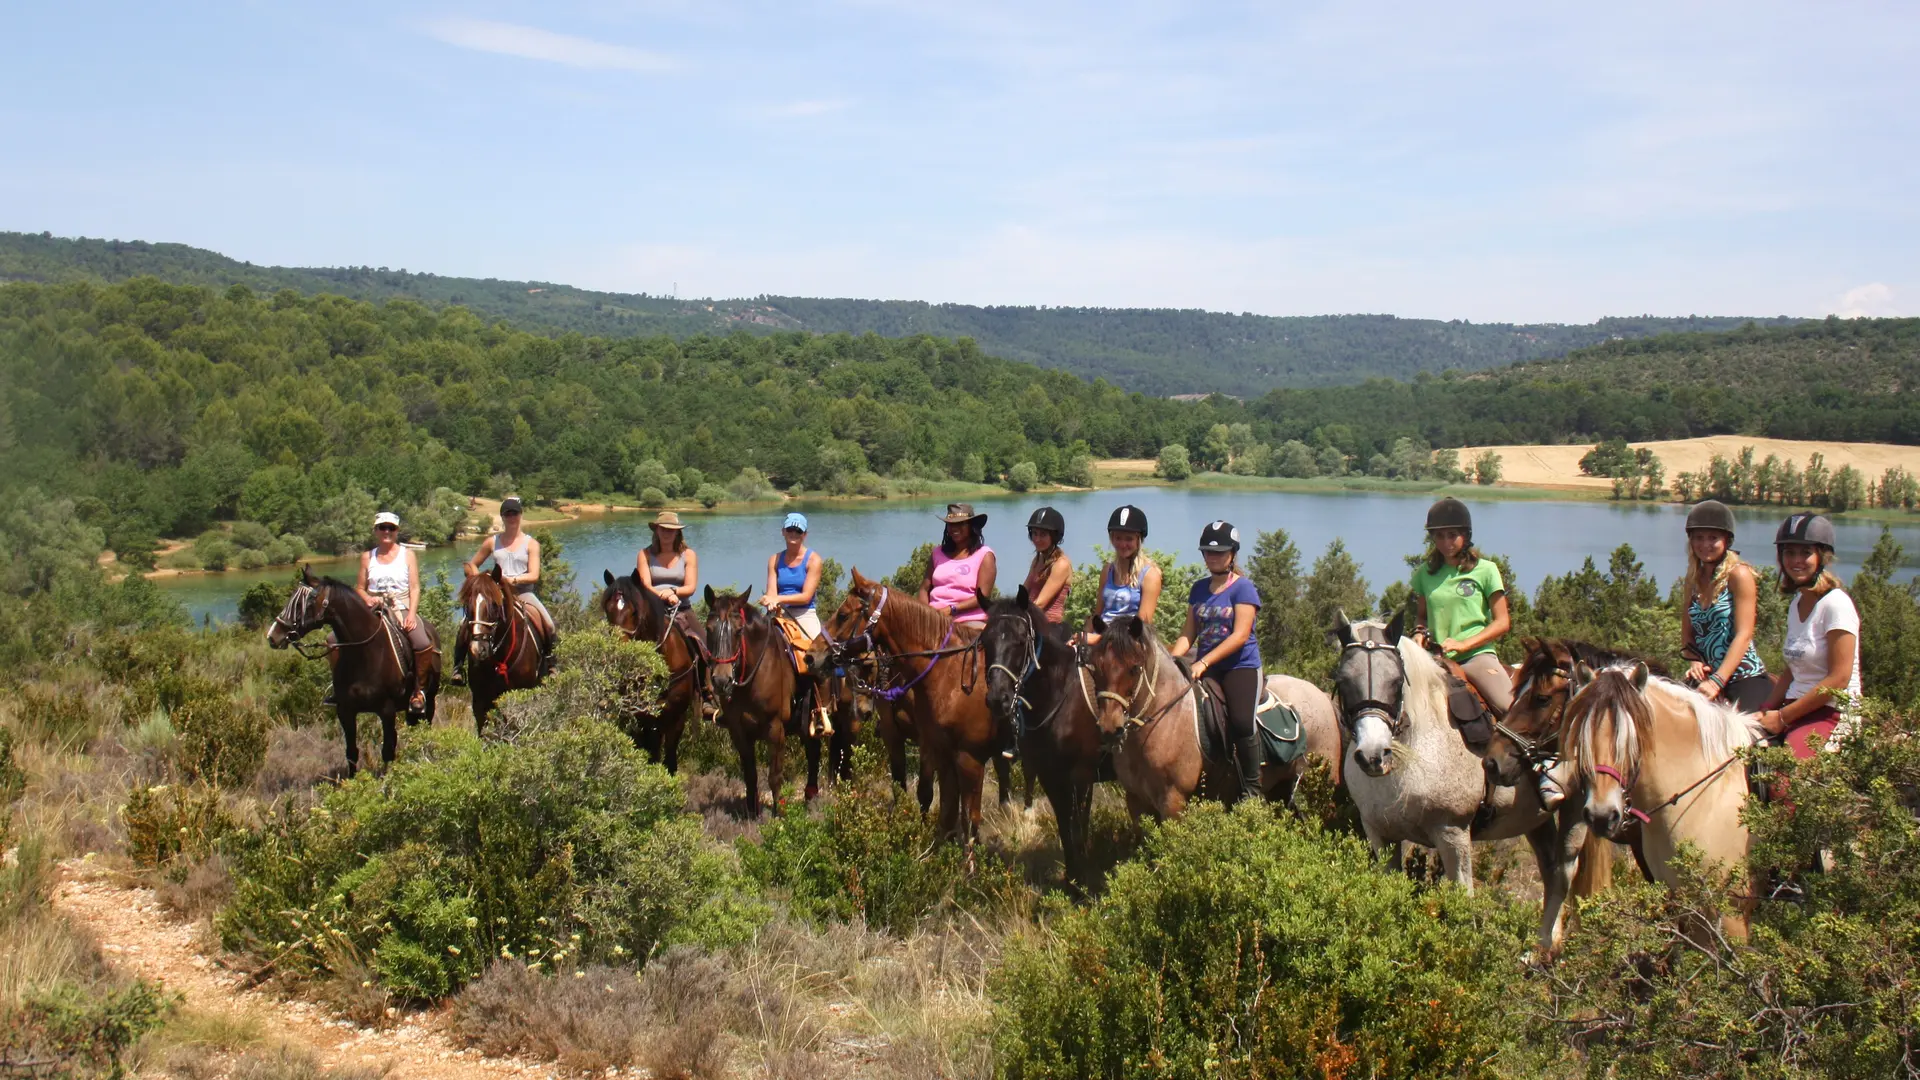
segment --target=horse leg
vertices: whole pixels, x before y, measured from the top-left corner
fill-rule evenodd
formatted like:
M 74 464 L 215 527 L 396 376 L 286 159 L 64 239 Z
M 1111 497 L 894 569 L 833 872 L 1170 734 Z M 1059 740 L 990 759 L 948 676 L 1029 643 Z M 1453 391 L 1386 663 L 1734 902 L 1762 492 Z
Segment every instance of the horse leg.
M 753 737 L 744 730 L 744 726 L 736 723 L 730 726 L 730 732 L 739 760 L 745 787 L 746 815 L 749 819 L 757 819 L 761 812 L 755 747 Z
M 394 761 L 397 755 L 397 733 L 396 715 L 395 711 L 387 711 L 380 714 L 382 725 L 382 763 L 383 769 Z
M 924 746 L 919 755 L 919 760 L 916 795 L 920 810 L 923 817 L 930 812 L 935 792 L 935 766 Z M 943 774 L 941 779 L 943 788 L 945 779 Z
M 938 762 L 938 792 L 940 805 L 936 825 L 937 835 L 944 839 L 958 837 L 960 832 L 959 818 L 961 805 L 961 793 L 959 769 L 955 754 L 950 752 Z M 922 795 L 929 795 L 932 767 L 928 765 L 929 751 L 923 743 L 922 750 Z M 927 799 L 923 797 L 923 812 Z
M 819 796 L 819 775 L 821 759 L 822 741 L 819 736 L 808 736 L 803 739 L 803 746 L 807 767 L 807 779 L 804 795 L 805 801 L 810 803 Z
M 768 773 L 767 782 L 773 815 L 778 816 L 782 815 L 781 796 L 784 780 L 785 727 L 782 721 L 777 716 L 769 722 L 767 735 L 768 751 Z
M 959 794 L 965 817 L 959 823 L 963 837 L 969 848 L 978 836 L 981 817 L 981 805 L 985 774 L 985 763 L 967 751 L 957 751 L 955 757 L 955 772 L 960 783 Z M 995 754 L 996 760 L 1003 763 L 1007 760 Z M 1003 796 L 1002 803 L 1009 801 Z
M 1012 762 L 1005 756 L 995 753 L 993 759 L 997 783 L 997 803 L 1003 807 L 1011 802 L 1012 786 Z
M 346 763 L 346 775 L 350 779 L 357 774 L 359 754 L 357 723 L 357 711 L 344 704 L 339 704 L 336 708 L 337 717 L 343 735 Z
M 1444 826 L 1436 830 L 1436 849 L 1442 864 L 1443 873 L 1451 880 L 1471 893 L 1473 889 L 1471 840 L 1468 829 L 1458 826 Z
M 650 720 L 644 717 L 639 720 L 636 742 L 652 763 L 659 764 L 663 763 L 662 746 L 662 735 L 665 724 L 665 713 Z
M 1557 816 L 1528 832 L 1526 836 L 1536 858 L 1538 873 L 1543 885 L 1543 904 L 1539 935 L 1539 957 L 1545 959 L 1557 952 L 1561 936 L 1564 905 L 1569 894 L 1574 865 L 1578 857 L 1577 846 L 1570 850 L 1567 841 L 1573 831 L 1570 818 L 1564 826 Z

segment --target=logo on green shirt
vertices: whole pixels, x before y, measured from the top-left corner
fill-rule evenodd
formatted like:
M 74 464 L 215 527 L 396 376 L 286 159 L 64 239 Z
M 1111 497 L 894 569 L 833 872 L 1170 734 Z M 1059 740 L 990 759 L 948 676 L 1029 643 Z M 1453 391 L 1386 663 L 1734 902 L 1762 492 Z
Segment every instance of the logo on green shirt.
M 1463 597 L 1473 597 L 1478 591 L 1476 582 L 1470 578 L 1460 578 L 1456 584 L 1456 591 Z

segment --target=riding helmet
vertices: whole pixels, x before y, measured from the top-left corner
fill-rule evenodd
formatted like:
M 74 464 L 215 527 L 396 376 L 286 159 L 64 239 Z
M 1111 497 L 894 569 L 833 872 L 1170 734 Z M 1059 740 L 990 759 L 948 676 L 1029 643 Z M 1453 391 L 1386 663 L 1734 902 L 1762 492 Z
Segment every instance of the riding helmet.
M 1468 507 L 1460 500 L 1449 497 L 1436 501 L 1430 508 L 1427 515 L 1425 529 L 1430 532 L 1441 529 L 1458 529 L 1470 534 L 1472 530 L 1471 514 Z
M 1143 539 L 1148 535 L 1148 518 L 1139 507 L 1129 504 L 1117 508 L 1110 517 L 1107 528 L 1109 532 L 1135 532 Z
M 1830 552 L 1836 547 L 1836 535 L 1831 521 L 1823 515 L 1808 513 L 1797 513 L 1786 518 L 1777 531 L 1775 543 L 1777 548 L 1788 545 L 1805 545 L 1824 548 Z
M 1736 532 L 1733 513 L 1723 502 L 1709 499 L 1701 502 L 1692 507 L 1687 515 L 1685 529 L 1690 533 L 1698 529 L 1710 529 L 1724 532 L 1731 536 Z
M 1241 545 L 1237 528 L 1225 520 L 1215 520 L 1204 528 L 1200 538 L 1199 546 L 1202 551 L 1225 551 L 1238 552 Z
M 1056 545 L 1064 538 L 1065 521 L 1062 515 L 1054 508 L 1047 506 L 1038 509 L 1032 514 L 1027 525 L 1028 530 L 1040 529 L 1052 532 Z

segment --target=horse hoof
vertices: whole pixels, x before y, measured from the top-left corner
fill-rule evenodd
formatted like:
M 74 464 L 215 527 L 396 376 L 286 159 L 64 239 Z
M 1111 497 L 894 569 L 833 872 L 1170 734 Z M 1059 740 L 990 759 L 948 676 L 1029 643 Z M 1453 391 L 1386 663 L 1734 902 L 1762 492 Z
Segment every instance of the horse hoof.
M 820 790 L 817 785 L 810 784 L 805 787 L 804 796 L 804 800 L 809 803 L 819 798 Z

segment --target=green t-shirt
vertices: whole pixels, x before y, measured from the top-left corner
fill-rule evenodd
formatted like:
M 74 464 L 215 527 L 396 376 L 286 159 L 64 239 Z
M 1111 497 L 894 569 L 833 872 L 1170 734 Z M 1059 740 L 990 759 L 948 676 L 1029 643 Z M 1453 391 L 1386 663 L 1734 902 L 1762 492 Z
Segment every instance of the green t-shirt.
M 1471 571 L 1463 573 L 1452 565 L 1443 564 L 1438 572 L 1430 572 L 1424 562 L 1417 567 L 1412 578 L 1412 590 L 1426 601 L 1429 632 L 1435 643 L 1450 639 L 1462 642 L 1484 631 L 1492 620 L 1492 598 L 1505 590 L 1498 566 L 1491 559 L 1481 558 Z M 1454 659 L 1463 661 L 1471 656 L 1493 652 L 1496 647 L 1491 642 Z

